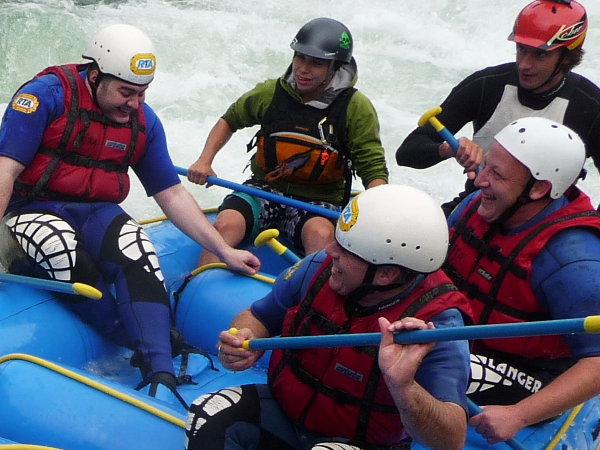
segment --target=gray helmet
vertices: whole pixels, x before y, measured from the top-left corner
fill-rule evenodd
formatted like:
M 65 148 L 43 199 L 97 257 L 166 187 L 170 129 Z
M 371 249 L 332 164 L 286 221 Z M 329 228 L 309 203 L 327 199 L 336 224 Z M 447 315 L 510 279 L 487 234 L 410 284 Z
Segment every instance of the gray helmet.
M 316 58 L 339 61 L 346 63 L 350 62 L 352 57 L 353 42 L 351 34 L 348 28 L 341 23 L 333 19 L 325 18 L 318 18 L 310 21 L 301 28 L 298 32 L 290 45 L 293 50 L 306 55 Z

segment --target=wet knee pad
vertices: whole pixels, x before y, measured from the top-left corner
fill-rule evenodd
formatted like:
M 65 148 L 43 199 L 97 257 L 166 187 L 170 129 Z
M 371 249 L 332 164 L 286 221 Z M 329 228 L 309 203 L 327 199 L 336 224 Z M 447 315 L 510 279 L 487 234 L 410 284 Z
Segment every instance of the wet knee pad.
M 99 270 L 82 248 L 81 240 L 74 228 L 62 218 L 46 212 L 13 212 L 4 218 L 0 227 L 0 261 L 9 272 L 19 273 L 61 281 L 78 282 L 95 285 L 99 277 Z
M 154 247 L 144 229 L 126 214 L 116 217 L 108 227 L 102 241 L 100 256 L 101 261 L 115 264 L 120 267 L 126 280 L 130 296 L 133 301 L 153 302 L 170 305 L 164 284 L 164 277 L 160 269 L 158 258 Z
M 186 434 L 189 443 L 188 450 L 203 448 L 199 445 L 207 440 L 218 439 L 224 439 L 228 428 L 237 423 L 243 422 L 258 427 L 260 426 L 260 399 L 255 385 L 246 385 L 223 389 L 198 397 L 190 406 L 186 427 Z

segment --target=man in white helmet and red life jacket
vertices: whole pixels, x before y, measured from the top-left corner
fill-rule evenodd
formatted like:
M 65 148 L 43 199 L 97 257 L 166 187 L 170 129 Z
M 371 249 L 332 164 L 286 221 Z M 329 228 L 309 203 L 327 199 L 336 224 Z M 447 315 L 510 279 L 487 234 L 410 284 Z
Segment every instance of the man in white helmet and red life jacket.
M 585 149 L 582 140 L 566 126 L 545 118 L 520 118 L 499 131 L 475 181 L 478 191 L 469 195 L 450 216 L 450 249 L 445 269 L 458 288 L 470 299 L 476 324 L 496 324 L 577 318 L 600 314 L 600 215 L 594 209 L 588 196 L 575 186 L 585 160 Z M 471 381 L 468 392 L 469 398 L 481 405 L 490 405 L 469 420 L 490 444 L 507 440 L 522 428 L 558 415 L 600 393 L 600 334 L 579 334 L 480 340 L 473 342 Z
M 295 198 L 327 209 L 338 210 L 348 201 L 354 172 L 360 177 L 365 188 L 387 183 L 388 175 L 384 151 L 380 142 L 378 117 L 370 101 L 353 87 L 357 80 L 357 65 L 352 55 L 353 41 L 349 28 L 337 21 L 327 18 L 318 18 L 310 21 L 299 30 L 291 44 L 294 54 L 291 64 L 281 78 L 268 80 L 260 84 L 233 103 L 212 129 L 200 157 L 188 170 L 188 180 L 205 185 L 207 176 L 217 176 L 212 167 L 214 158 L 237 130 L 258 125 L 260 129 L 248 145 L 248 152 L 257 149 L 250 162 L 252 176 L 244 183 L 262 190 Z M 334 223 L 330 219 L 299 209 L 239 192 L 235 192 L 224 200 L 214 225 L 230 245 L 235 246 L 244 240 L 253 239 L 263 229 L 277 228 L 299 254 L 309 254 L 324 247 L 333 239 Z M 218 258 L 205 251 L 200 257 L 200 265 L 217 262 Z
M 494 137 L 502 128 L 515 119 L 534 116 L 545 117 L 564 124 L 578 134 L 585 143 L 587 155 L 592 158 L 596 167 L 600 168 L 600 88 L 588 79 L 571 71 L 581 62 L 584 53 L 583 46 L 588 26 L 588 19 L 585 8 L 577 0 L 535 0 L 524 7 L 515 20 L 513 30 L 508 39 L 516 44 L 516 62 L 486 68 L 471 75 L 458 84 L 441 104 L 442 112 L 437 116 L 442 124 L 453 134 L 458 133 L 467 123 L 472 123 L 474 134 L 472 138 L 460 137 L 457 154 L 439 135 L 430 124 L 417 128 L 407 137 L 397 150 L 396 159 L 398 165 L 421 169 L 430 167 L 448 158 L 455 157 L 457 161 L 468 173 L 466 192 L 442 207 L 448 215 L 464 195 L 474 191 L 472 181 L 485 153 L 489 150 L 494 141 Z
M 273 336 L 313 336 L 382 331 L 381 345 L 375 346 L 274 350 L 269 360 L 268 385 L 251 385 L 227 389 L 203 396 L 191 405 L 186 428 L 187 450 L 244 448 L 311 449 L 408 449 L 412 439 L 431 449 L 463 449 L 466 433 L 466 386 L 469 368 L 467 341 L 439 342 L 435 344 L 397 345 L 393 343 L 392 331 L 460 326 L 471 318 L 467 301 L 440 269 L 448 250 L 448 228 L 442 210 L 428 194 L 410 186 L 382 185 L 362 192 L 345 207 L 337 223 L 334 241 L 324 249 L 308 256 L 278 277 L 270 293 L 234 318 L 230 326 L 238 329 L 235 336 L 226 331 L 219 333 L 219 359 L 228 370 L 247 370 L 264 352 L 242 349 L 242 341 Z
M 8 271 L 72 283 L 79 282 L 96 287 L 103 295 L 100 301 L 65 295 L 70 308 L 114 342 L 136 351 L 131 363 L 139 367 L 152 395 L 163 386 L 176 395 L 170 336 L 169 302 L 155 250 L 144 231 L 118 204 L 129 194 L 130 184 L 128 170 L 132 168 L 145 188 L 176 226 L 204 247 L 216 252 L 232 269 L 254 274 L 261 263 L 251 254 L 231 248 L 209 223 L 193 198 L 181 184 L 168 153 L 163 126 L 153 110 L 144 102 L 146 91 L 155 74 L 156 51 L 153 43 L 145 33 L 130 25 L 119 24 L 105 28 L 93 36 L 82 56 L 92 62 L 49 67 L 19 88 L 5 112 L 0 131 L 0 214 L 3 218 L 0 236 L 0 261 Z

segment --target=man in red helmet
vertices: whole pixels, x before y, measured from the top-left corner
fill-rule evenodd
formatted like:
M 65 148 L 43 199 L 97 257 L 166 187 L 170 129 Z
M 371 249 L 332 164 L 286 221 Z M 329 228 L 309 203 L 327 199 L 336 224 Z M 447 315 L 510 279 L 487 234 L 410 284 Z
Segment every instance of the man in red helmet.
M 600 88 L 585 78 L 571 71 L 581 62 L 584 52 L 582 48 L 588 25 L 585 8 L 575 0 L 535 0 L 522 10 L 515 21 L 513 30 L 508 39 L 516 43 L 516 62 L 486 68 L 469 76 L 455 87 L 441 105 L 442 111 L 438 117 L 450 132 L 456 133 L 467 123 L 472 122 L 474 133 L 472 140 L 461 136 L 456 154 L 448 143 L 444 142 L 431 125 L 417 128 L 406 138 L 396 152 L 397 165 L 418 168 L 430 167 L 453 156 L 468 172 L 467 193 L 473 191 L 472 181 L 485 153 L 489 150 L 496 133 L 515 119 L 531 116 L 545 117 L 564 124 L 573 130 L 584 140 L 587 156 L 591 156 L 596 166 L 600 168 Z M 448 215 L 456 204 L 456 200 L 442 206 Z

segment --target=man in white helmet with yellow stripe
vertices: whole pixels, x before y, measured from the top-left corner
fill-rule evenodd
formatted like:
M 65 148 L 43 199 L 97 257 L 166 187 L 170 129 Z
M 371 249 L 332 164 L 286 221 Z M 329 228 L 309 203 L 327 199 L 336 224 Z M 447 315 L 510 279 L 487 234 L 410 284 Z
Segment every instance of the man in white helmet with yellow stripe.
M 78 282 L 96 287 L 103 295 L 101 300 L 68 299 L 69 306 L 86 321 L 117 343 L 135 350 L 132 363 L 139 367 L 152 395 L 161 387 L 168 387 L 167 396 L 177 396 L 170 341 L 169 301 L 154 249 L 145 232 L 119 205 L 127 196 L 130 188 L 128 169 L 133 168 L 148 196 L 152 196 L 175 225 L 204 247 L 218 253 L 232 269 L 254 274 L 261 263 L 251 254 L 230 248 L 207 220 L 193 198 L 182 185 L 168 154 L 164 129 L 158 117 L 145 102 L 145 95 L 156 69 L 156 52 L 153 42 L 144 32 L 130 25 L 118 24 L 103 29 L 93 36 L 82 56 L 92 62 L 49 67 L 19 89 L 6 109 L 0 133 L 0 216 L 4 216 L 0 241 L 0 260 L 7 270 L 71 283 Z

